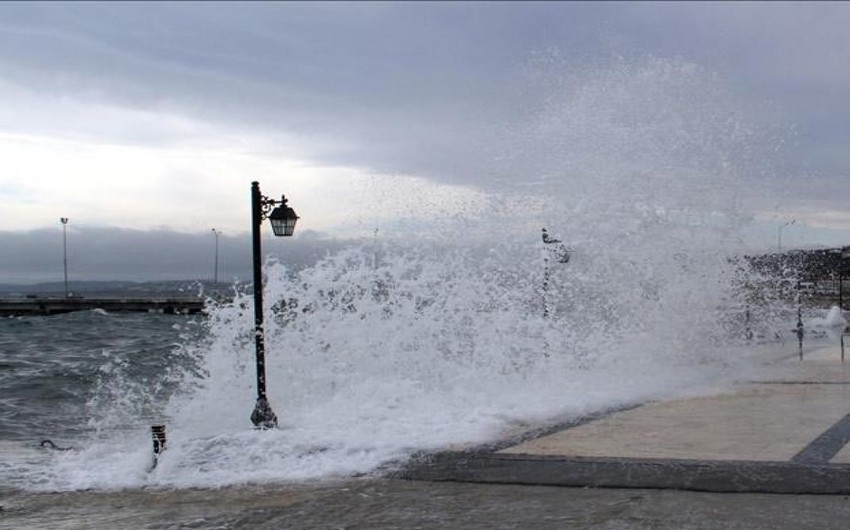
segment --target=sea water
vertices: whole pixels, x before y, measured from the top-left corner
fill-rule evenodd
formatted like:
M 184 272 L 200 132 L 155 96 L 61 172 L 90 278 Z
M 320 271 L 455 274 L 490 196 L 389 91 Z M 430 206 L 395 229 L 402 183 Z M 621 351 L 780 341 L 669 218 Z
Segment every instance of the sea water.
M 99 432 L 99 424 L 108 425 L 107 429 L 121 429 L 153 421 L 157 417 L 158 403 L 173 391 L 168 374 L 186 364 L 178 345 L 196 335 L 197 321 L 191 317 L 148 313 L 130 313 L 108 314 L 100 309 L 45 317 L 0 318 L 0 400 L 2 407 L 0 418 L 0 440 L 3 456 L 0 467 L 5 485 L 36 485 L 40 482 L 38 469 L 51 465 L 51 454 L 39 444 L 44 440 L 51 440 L 58 446 L 79 449 Z M 108 421 L 101 417 L 106 408 L 115 413 Z
M 743 349 L 745 301 L 740 297 L 741 265 L 735 261 L 747 222 L 746 196 L 762 171 L 764 138 L 752 130 L 716 77 L 689 63 L 650 59 L 632 62 L 622 61 L 543 76 L 529 117 L 493 136 L 495 187 L 484 187 L 478 202 L 448 214 L 421 196 L 420 209 L 441 213 L 438 217 L 390 226 L 366 241 L 357 241 L 298 272 L 271 258 L 265 265 L 266 368 L 269 400 L 281 423 L 277 430 L 254 430 L 249 419 L 256 398 L 252 298 L 235 290 L 233 302 L 209 304 L 205 317 L 88 313 L 6 320 L 0 330 L 3 347 L 3 483 L 29 489 L 215 486 L 253 482 L 288 481 L 367 474 L 396 465 L 418 452 L 491 441 L 507 432 L 678 393 L 740 376 L 759 364 Z M 154 469 L 149 430 L 151 424 L 167 425 L 168 446 Z M 49 438 L 70 451 L 38 450 L 40 438 Z M 543 244 L 541 227 L 562 243 Z

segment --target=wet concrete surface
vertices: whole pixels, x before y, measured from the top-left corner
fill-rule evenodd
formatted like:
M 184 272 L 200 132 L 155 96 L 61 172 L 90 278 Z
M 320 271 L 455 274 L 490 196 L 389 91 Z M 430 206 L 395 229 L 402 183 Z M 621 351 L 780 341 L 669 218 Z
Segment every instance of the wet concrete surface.
M 497 446 L 451 448 L 413 461 L 396 476 L 409 479 L 569 487 L 656 488 L 722 493 L 821 494 L 829 495 L 850 494 L 850 464 L 846 460 L 850 429 L 850 365 L 843 363 L 835 345 L 829 345 L 810 350 L 803 361 L 785 357 L 765 367 L 758 380 L 742 381 L 700 395 L 677 397 L 637 405 L 581 419 Z
M 143 529 L 147 530 L 302 529 L 540 529 L 608 529 L 704 530 L 711 529 L 846 529 L 850 515 L 850 500 L 847 496 L 821 495 L 729 494 L 668 490 L 579 488 L 412 481 L 393 479 L 361 479 L 296 485 L 258 485 L 207 490 L 131 490 L 112 492 L 33 493 L 14 491 L 0 492 L 0 530 L 90 530 Z

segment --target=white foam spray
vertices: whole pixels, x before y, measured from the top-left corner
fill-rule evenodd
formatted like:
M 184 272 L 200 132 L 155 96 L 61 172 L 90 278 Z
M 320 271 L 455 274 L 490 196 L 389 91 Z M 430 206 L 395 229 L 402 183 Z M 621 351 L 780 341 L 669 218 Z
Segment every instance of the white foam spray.
M 60 455 L 36 483 L 52 488 L 221 485 L 257 481 L 285 481 L 364 473 L 417 452 L 492 440 L 514 427 L 573 417 L 684 390 L 728 374 L 728 367 L 748 362 L 731 345 L 740 339 L 726 324 L 734 295 L 731 262 L 745 217 L 739 211 L 749 177 L 760 172 L 757 134 L 746 127 L 718 78 L 693 65 L 676 61 L 650 59 L 633 62 L 621 61 L 546 77 L 546 97 L 538 101 L 533 118 L 513 127 L 496 165 L 502 185 L 473 211 L 436 219 L 421 230 L 395 234 L 388 229 L 369 242 L 354 244 L 297 273 L 274 261 L 266 265 L 267 374 L 270 403 L 282 422 L 280 430 L 254 431 L 248 419 L 256 396 L 250 296 L 211 308 L 205 339 L 184 345 L 177 353 L 193 360 L 194 370 L 175 374 L 181 388 L 160 411 L 169 433 L 168 448 L 151 474 L 147 425 L 115 431 L 78 452 Z M 569 264 L 552 263 L 545 291 L 540 228 L 545 226 L 573 251 Z M 100 427 L 114 417 L 100 413 Z M 544 295 L 551 310 L 544 317 Z

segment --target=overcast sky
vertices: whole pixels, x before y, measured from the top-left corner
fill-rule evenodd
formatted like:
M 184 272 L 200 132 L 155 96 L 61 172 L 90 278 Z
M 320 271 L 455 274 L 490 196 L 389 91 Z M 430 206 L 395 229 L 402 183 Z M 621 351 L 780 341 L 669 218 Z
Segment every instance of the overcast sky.
M 391 230 L 398 219 L 476 208 L 489 193 L 548 186 L 552 176 L 564 172 L 600 174 L 631 164 L 648 173 L 675 163 L 695 171 L 724 171 L 731 162 L 752 191 L 749 207 L 766 246 L 775 238 L 777 224 L 796 219 L 786 232 L 787 245 L 850 243 L 850 3 L 0 3 L 0 273 L 15 275 L 26 261 L 7 257 L 25 251 L 15 245 L 23 234 L 61 234 L 60 215 L 71 218 L 70 233 L 79 239 L 113 231 L 114 255 L 124 255 L 122 242 L 147 252 L 168 252 L 172 231 L 207 246 L 213 226 L 234 238 L 249 229 L 249 182 L 259 180 L 270 197 L 285 193 L 302 218 L 299 228 L 336 237 Z M 690 157 L 698 143 L 700 169 L 680 160 L 662 161 L 653 149 L 670 137 L 671 123 L 715 123 L 698 135 L 688 134 Z M 624 105 L 631 109 L 627 119 L 643 125 L 613 131 L 593 120 Z M 679 156 L 683 142 L 663 151 L 665 160 Z M 688 108 L 686 113 L 665 113 L 672 106 Z

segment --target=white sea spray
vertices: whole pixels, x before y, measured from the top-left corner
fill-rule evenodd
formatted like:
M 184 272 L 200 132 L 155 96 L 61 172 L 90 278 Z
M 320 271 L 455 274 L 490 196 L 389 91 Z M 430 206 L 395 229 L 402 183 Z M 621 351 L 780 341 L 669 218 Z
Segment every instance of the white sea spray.
M 176 352 L 189 361 L 169 376 L 180 389 L 155 407 L 168 429 L 168 448 L 152 473 L 147 427 L 117 429 L 111 406 L 142 414 L 134 405 L 151 394 L 137 385 L 121 386 L 121 376 L 104 382 L 109 398 L 94 403 L 93 426 L 102 434 L 82 450 L 59 456 L 39 484 L 54 488 L 116 487 L 150 485 L 187 487 L 327 477 L 369 472 L 419 451 L 491 441 L 512 428 L 571 418 L 678 392 L 734 374 L 749 361 L 736 346 L 743 338 L 740 268 L 733 259 L 745 224 L 744 190 L 762 170 L 761 138 L 739 114 L 733 98 L 714 75 L 686 62 L 650 58 L 544 75 L 545 95 L 527 120 L 509 127 L 493 172 L 503 178 L 472 210 L 406 224 L 404 231 L 385 230 L 368 242 L 354 243 L 297 272 L 272 259 L 265 264 L 266 369 L 269 399 L 282 424 L 278 430 L 255 431 L 248 420 L 256 397 L 252 298 L 237 292 L 232 302 L 211 305 L 203 339 L 186 340 Z M 544 262 L 547 248 L 540 238 L 542 226 L 569 247 L 569 263 Z

